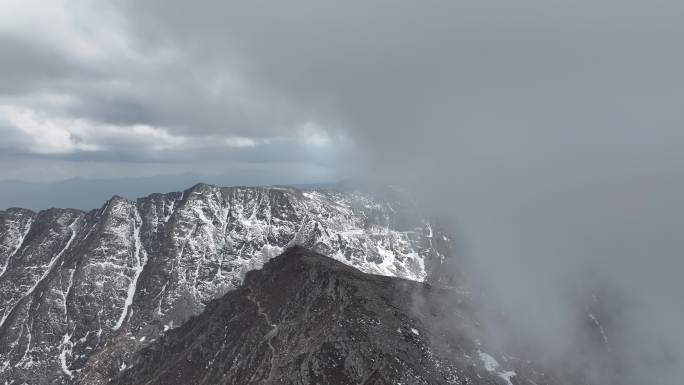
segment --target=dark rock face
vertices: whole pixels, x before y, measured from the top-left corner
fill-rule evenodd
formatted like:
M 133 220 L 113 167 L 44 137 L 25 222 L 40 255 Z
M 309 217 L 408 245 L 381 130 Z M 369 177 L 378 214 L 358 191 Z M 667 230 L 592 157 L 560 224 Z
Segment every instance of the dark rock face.
M 548 380 L 519 364 L 515 371 L 501 368 L 495 358 L 481 351 L 481 345 L 472 337 L 477 323 L 468 316 L 473 313 L 467 297 L 449 293 L 454 300 L 448 308 L 432 305 L 431 297 L 442 295 L 441 290 L 425 284 L 394 278 L 365 274 L 351 267 L 300 247 L 294 247 L 267 263 L 262 270 L 248 273 L 242 286 L 209 304 L 202 313 L 137 353 L 131 367 L 123 368 L 111 383 L 132 385 L 139 384 L 179 385 L 200 384 L 412 384 L 550 384 Z M 439 319 L 445 312 L 461 314 L 461 323 L 449 326 L 450 334 L 439 327 Z M 507 361 L 506 366 L 517 365 Z
M 179 326 L 190 317 L 201 312 L 210 301 L 241 285 L 247 272 L 256 269 L 290 245 L 303 245 L 365 272 L 414 280 L 447 282 L 451 277 L 443 274 L 445 266 L 453 263 L 451 238 L 417 213 L 415 209 L 397 196 L 377 196 L 350 190 L 302 190 L 290 188 L 222 188 L 200 184 L 183 192 L 153 195 L 133 201 L 114 196 L 101 209 L 88 212 L 65 209 L 53 209 L 37 212 L 20 209 L 0 210 L 0 383 L 16 384 L 77 383 L 105 383 L 127 365 L 135 352 L 161 335 L 165 330 Z M 325 349 L 337 349 L 334 344 Z

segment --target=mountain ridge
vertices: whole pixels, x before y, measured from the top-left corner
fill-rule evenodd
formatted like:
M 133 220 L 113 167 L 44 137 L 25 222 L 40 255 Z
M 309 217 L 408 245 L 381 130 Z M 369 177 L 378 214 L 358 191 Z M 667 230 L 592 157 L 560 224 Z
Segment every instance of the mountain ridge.
M 371 275 L 300 246 L 293 246 L 264 265 L 262 269 L 249 272 L 241 286 L 211 303 L 203 312 L 139 351 L 109 384 L 162 384 L 166 385 L 195 384 L 363 384 L 370 385 L 393 384 L 483 384 L 561 383 L 535 370 L 529 363 L 509 358 L 501 365 L 477 340 L 478 328 L 468 297 L 440 287 L 394 277 Z M 445 317 L 451 318 L 457 313 L 461 322 L 448 326 L 449 332 L 439 326 Z M 452 301 L 443 302 L 444 295 L 448 295 Z
M 289 246 L 299 243 L 368 272 L 421 280 L 449 280 L 445 273 L 454 258 L 450 235 L 419 214 L 418 210 L 399 196 L 379 197 L 358 190 L 324 189 L 300 189 L 289 187 L 219 187 L 200 183 L 184 191 L 164 194 L 156 193 L 133 201 L 115 195 L 99 209 L 88 211 L 54 208 L 35 212 L 23 209 L 0 210 L 0 380 L 19 380 L 40 384 L 53 377 L 68 385 L 83 376 L 92 357 L 131 337 L 153 339 L 201 311 L 210 300 L 238 286 L 248 271 L 254 270 Z M 140 345 L 128 343 L 129 349 L 115 360 L 125 361 Z M 106 373 L 116 368 L 108 367 L 100 369 Z

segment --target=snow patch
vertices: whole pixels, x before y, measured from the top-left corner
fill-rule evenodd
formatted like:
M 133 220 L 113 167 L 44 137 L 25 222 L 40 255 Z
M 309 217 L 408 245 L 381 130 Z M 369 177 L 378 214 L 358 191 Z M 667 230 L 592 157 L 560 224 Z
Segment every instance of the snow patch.
M 499 377 L 500 377 L 506 381 L 508 385 L 513 385 L 512 381 L 511 383 L 511 378 L 517 375 L 515 371 L 506 371 L 504 372 L 500 372 L 498 373 Z
M 480 351 L 478 351 L 479 357 L 480 359 L 483 363 L 486 370 L 491 372 L 496 370 L 499 366 L 498 362 L 495 358 L 488 354 Z
M 59 359 L 62 371 L 71 378 L 73 378 L 73 374 L 71 370 L 69 370 L 66 357 L 67 357 L 67 354 L 71 355 L 73 346 L 73 344 L 71 341 L 71 336 L 67 333 L 65 333 L 61 345 L 61 350 L 59 355 Z
M 495 358 L 488 354 L 484 352 L 478 350 L 478 355 L 484 366 L 486 371 L 494 373 L 507 382 L 508 385 L 513 385 L 511 381 L 512 377 L 516 376 L 516 371 L 504 371 L 498 370 L 500 366 L 498 362 Z
M 589 311 L 588 315 L 593 322 L 598 328 L 602 337 L 603 342 L 607 347 L 608 343 L 608 339 L 604 329 L 595 315 L 590 312 Z
M 72 232 L 71 236 L 64 247 L 52 258 L 43 274 L 27 292 L 20 298 L 16 301 L 9 311 L 5 313 L 0 321 L 0 327 L 2 327 L 8 317 L 14 310 L 19 303 L 25 298 L 31 295 L 42 281 L 47 277 L 52 270 L 57 261 L 60 259 L 63 254 L 70 246 L 76 236 L 76 231 L 74 227 L 81 218 L 80 214 L 69 226 Z
M 142 245 L 140 237 L 140 228 L 143 223 L 136 205 L 134 207 L 134 246 L 135 270 L 134 275 L 129 286 L 123 310 L 116 324 L 114 325 L 113 330 L 118 330 L 122 325 L 125 320 L 128 313 L 128 310 L 132 304 L 137 286 L 137 282 L 147 262 L 147 254 Z
M 20 249 L 23 244 L 24 240 L 31 228 L 33 222 L 33 218 L 29 218 L 26 224 L 23 232 L 19 233 L 16 241 L 16 245 L 13 251 L 6 257 L 5 263 L 0 272 L 0 279 L 4 275 L 9 264 L 10 260 Z
M 174 325 L 173 321 L 172 321 L 168 324 L 164 325 L 163 331 L 165 332 L 169 330 L 170 329 L 172 329 Z

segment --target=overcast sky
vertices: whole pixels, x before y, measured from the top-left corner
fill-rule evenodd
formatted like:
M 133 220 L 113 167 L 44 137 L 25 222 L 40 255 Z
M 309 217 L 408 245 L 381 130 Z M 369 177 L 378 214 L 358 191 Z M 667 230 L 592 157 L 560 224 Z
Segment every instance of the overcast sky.
M 562 297 L 578 287 L 613 286 L 635 306 L 624 311 L 625 347 L 636 383 L 657 370 L 662 376 L 645 383 L 673 383 L 684 362 L 684 301 L 682 234 L 684 215 L 684 4 L 681 0 L 357 1 L 132 1 L 0 0 L 0 179 L 51 181 L 77 177 L 93 179 L 148 176 L 181 173 L 261 175 L 260 182 L 322 182 L 358 174 L 410 186 L 430 210 L 451 216 L 460 226 L 463 246 L 504 308 L 523 307 L 514 317 L 547 340 L 564 333 L 563 325 L 531 314 L 567 313 Z M 670 361 L 647 360 L 660 354 L 671 357 Z
M 296 51 L 288 49 L 289 39 L 283 35 L 277 42 L 277 25 L 262 24 L 261 16 L 249 11 L 241 12 L 242 5 L 183 8 L 184 2 L 143 3 L 78 1 L 4 1 L 0 2 L 0 146 L 0 179 L 47 181 L 76 177 L 93 178 L 110 178 L 191 172 L 213 174 L 255 169 L 260 164 L 265 171 L 277 168 L 280 175 L 291 175 L 295 180 L 337 178 L 336 158 L 351 144 L 344 132 L 332 128 L 335 122 L 267 77 L 255 73 L 259 63 L 266 59 L 278 61 L 268 66 L 298 65 L 304 61 Z M 250 28 L 263 29 L 264 50 L 280 49 L 282 57 L 261 58 L 242 48 L 245 44 L 263 44 L 239 39 Z M 275 9 L 271 17 L 278 17 L 279 11 Z
M 435 163 L 426 153 L 466 162 L 483 155 L 509 167 L 535 167 L 554 174 L 578 161 L 599 169 L 642 167 L 682 161 L 667 157 L 676 150 L 682 135 L 682 7 L 675 1 L 464 1 L 399 2 L 395 1 L 299 1 L 295 4 L 259 1 L 223 1 L 195 3 L 179 1 L 64 1 L 2 0 L 0 16 L 0 178 L 43 181 L 75 177 L 108 178 L 189 172 L 218 174 L 239 169 L 279 169 L 297 179 L 331 180 L 356 173 L 359 160 L 399 170 L 398 164 Z M 616 153 L 615 160 L 594 164 L 608 150 Z

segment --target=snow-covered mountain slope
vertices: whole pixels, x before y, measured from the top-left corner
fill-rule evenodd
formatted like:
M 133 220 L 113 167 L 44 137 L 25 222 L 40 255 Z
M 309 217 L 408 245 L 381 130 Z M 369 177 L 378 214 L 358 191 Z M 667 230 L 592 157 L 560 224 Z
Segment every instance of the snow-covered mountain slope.
M 89 383 L 97 383 L 116 373 L 129 357 L 143 345 L 157 338 L 164 330 L 181 324 L 191 316 L 199 313 L 209 301 L 240 285 L 247 271 L 256 269 L 290 245 L 299 244 L 329 256 L 364 272 L 404 278 L 417 281 L 445 281 L 445 265 L 454 262 L 452 239 L 419 214 L 414 207 L 398 193 L 370 194 L 356 190 L 234 187 L 225 188 L 199 184 L 183 192 L 153 195 L 133 201 L 115 196 L 100 209 L 87 212 L 68 209 L 51 209 L 36 213 L 22 209 L 0 210 L 0 382 L 41 384 L 57 379 L 57 383 L 70 383 L 89 376 Z

